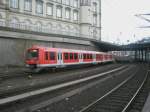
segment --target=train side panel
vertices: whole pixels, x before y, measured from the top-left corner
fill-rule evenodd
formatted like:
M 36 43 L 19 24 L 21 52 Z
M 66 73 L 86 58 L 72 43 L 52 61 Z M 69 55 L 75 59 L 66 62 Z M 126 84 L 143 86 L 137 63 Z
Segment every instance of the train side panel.
M 29 59 L 25 62 L 29 65 L 33 65 L 32 64 L 37 66 L 38 67 L 56 67 L 70 65 L 85 64 L 90 63 L 88 64 L 102 63 L 114 60 L 112 54 L 104 53 L 102 52 L 88 51 L 75 50 L 69 49 L 53 48 L 40 47 L 38 46 L 39 47 L 35 47 L 28 49 L 32 51 L 37 50 L 36 52 L 38 52 L 38 55 L 35 61 L 35 57 L 33 55 L 33 58 L 29 60 Z

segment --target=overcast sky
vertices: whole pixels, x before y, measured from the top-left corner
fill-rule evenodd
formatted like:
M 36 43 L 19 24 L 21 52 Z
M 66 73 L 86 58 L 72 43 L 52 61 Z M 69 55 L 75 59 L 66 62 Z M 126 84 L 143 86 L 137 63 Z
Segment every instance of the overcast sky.
M 112 42 L 124 44 L 129 42 L 127 42 L 128 39 L 131 43 L 132 42 L 139 40 L 144 37 L 150 36 L 150 28 L 139 28 L 137 27 L 144 26 L 150 26 L 150 23 L 136 17 L 135 15 L 137 14 L 150 13 L 150 0 L 101 0 L 102 2 L 102 40 Z M 148 17 L 150 20 L 150 16 L 148 16 Z

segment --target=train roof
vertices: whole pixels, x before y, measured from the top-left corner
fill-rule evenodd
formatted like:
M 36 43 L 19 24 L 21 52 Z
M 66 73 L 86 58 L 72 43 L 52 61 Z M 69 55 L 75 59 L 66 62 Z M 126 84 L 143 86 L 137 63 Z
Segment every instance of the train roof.
M 58 48 L 49 47 L 37 46 L 33 46 L 30 48 L 28 49 L 43 49 L 49 51 L 49 50 L 56 51 L 63 50 L 65 52 L 69 52 L 67 51 L 74 52 L 80 52 L 85 53 L 83 52 L 88 53 L 103 53 L 104 55 L 105 52 L 92 51 L 84 50 L 78 50 L 72 49 Z M 105 54 L 109 54 L 111 53 L 107 53 Z

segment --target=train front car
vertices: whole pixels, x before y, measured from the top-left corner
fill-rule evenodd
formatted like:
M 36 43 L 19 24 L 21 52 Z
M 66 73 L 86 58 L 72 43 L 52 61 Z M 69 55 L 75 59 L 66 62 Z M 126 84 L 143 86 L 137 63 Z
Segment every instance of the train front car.
M 27 48 L 26 55 L 26 63 L 27 67 L 31 68 L 32 69 L 36 69 L 37 67 L 37 65 L 39 61 L 39 49 L 35 47 L 33 47 L 28 49 Z

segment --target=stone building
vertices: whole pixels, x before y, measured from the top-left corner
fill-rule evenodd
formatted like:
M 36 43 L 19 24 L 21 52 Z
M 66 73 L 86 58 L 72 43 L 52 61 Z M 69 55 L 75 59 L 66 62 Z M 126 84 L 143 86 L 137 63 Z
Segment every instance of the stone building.
M 100 34 L 101 36 L 100 30 L 101 22 L 100 24 L 101 19 L 100 10 L 100 0 L 1 0 L 0 19 L 0 25 L 3 26 L 7 26 L 13 28 L 42 32 L 48 33 L 61 34 L 66 34 L 66 35 L 89 38 L 93 39 L 100 40 Z
M 90 40 L 101 41 L 101 5 L 100 0 L 0 0 L 0 66 L 7 66 L 11 65 L 20 66 L 24 65 L 25 53 L 26 49 L 34 45 L 39 45 L 51 47 L 63 48 L 67 48 L 87 50 L 98 50 L 96 46 Z

